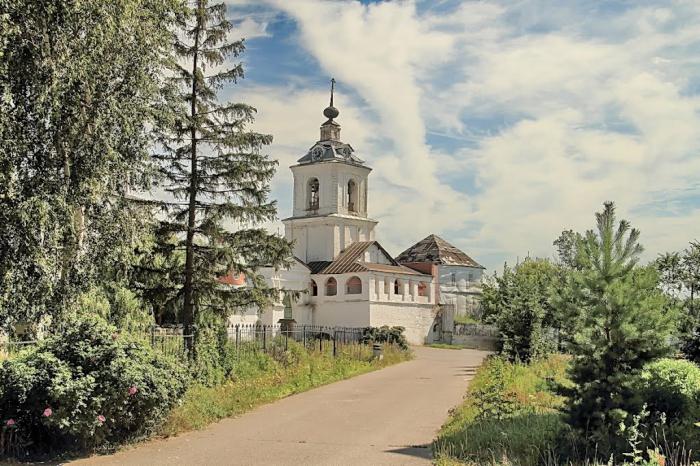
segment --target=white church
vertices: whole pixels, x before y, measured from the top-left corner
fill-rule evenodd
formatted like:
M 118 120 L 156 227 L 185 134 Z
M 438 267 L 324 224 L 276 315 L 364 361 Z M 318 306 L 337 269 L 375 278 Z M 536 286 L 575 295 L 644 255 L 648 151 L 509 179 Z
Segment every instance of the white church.
M 340 140 L 340 126 L 335 120 L 340 113 L 333 105 L 333 88 L 330 104 L 323 113 L 327 120 L 320 126 L 320 138 L 296 164 L 290 167 L 294 178 L 293 215 L 283 220 L 286 239 L 293 243 L 294 264 L 286 270 L 262 269 L 262 273 L 269 285 L 279 289 L 301 291 L 300 298 L 293 300 L 282 293 L 278 303 L 263 311 L 249 310 L 246 314 L 231 316 L 231 323 L 277 324 L 281 319 L 292 320 L 297 324 L 346 327 L 389 326 L 404 326 L 407 340 L 414 345 L 438 340 L 443 322 L 440 305 L 440 275 L 435 257 L 429 256 L 419 264 L 413 256 L 407 266 L 403 265 L 393 258 L 375 238 L 375 228 L 379 222 L 368 217 L 368 179 L 371 169 L 354 152 L 352 146 Z M 221 281 L 229 286 L 245 286 L 245 278 L 230 276 Z M 479 272 L 484 268 L 472 261 L 464 266 Z

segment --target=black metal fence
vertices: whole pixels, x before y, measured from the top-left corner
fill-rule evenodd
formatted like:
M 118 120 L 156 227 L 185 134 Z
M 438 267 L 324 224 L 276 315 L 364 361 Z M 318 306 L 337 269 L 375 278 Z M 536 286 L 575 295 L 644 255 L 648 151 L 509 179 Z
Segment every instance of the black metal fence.
M 288 350 L 291 341 L 298 343 L 308 350 L 331 351 L 335 357 L 341 354 L 354 354 L 352 350 L 363 343 L 364 328 L 333 327 L 304 325 L 286 326 L 276 325 L 238 324 L 227 326 L 227 332 L 228 338 L 232 345 L 236 354 L 242 354 L 248 352 L 266 352 L 271 353 Z
M 366 342 L 363 338 L 365 329 L 361 328 L 302 325 L 285 326 L 281 325 L 237 324 L 226 326 L 226 333 L 231 349 L 236 357 L 257 352 L 275 354 L 288 350 L 291 342 L 301 345 L 308 350 L 332 352 L 333 356 L 345 355 L 352 357 L 360 357 L 367 348 Z M 184 333 L 182 326 L 152 326 L 144 336 L 152 347 L 166 354 L 179 357 L 185 357 L 189 346 L 188 340 L 192 341 L 197 336 Z M 22 349 L 37 344 L 36 340 L 29 341 L 0 341 L 0 359 L 12 357 Z

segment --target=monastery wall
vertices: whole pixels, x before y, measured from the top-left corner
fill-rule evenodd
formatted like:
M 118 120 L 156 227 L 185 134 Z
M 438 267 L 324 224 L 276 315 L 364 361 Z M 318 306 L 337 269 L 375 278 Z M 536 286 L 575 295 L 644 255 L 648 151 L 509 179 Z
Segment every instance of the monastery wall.
M 419 345 L 432 342 L 438 338 L 432 327 L 436 324 L 436 311 L 432 304 L 419 304 L 413 303 L 409 305 L 402 303 L 377 303 L 371 303 L 371 317 L 370 326 L 379 327 L 384 325 L 393 326 L 401 326 L 405 328 L 405 336 L 410 344 Z

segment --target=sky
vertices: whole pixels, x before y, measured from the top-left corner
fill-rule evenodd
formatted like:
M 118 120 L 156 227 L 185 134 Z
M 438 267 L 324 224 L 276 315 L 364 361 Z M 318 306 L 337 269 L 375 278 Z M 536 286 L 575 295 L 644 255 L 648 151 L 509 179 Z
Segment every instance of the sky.
M 245 79 L 221 92 L 223 99 L 245 102 L 259 109 L 254 129 L 275 136 L 267 152 L 281 163 L 272 185 L 272 197 L 278 201 L 279 219 L 291 216 L 292 175 L 289 169 L 317 140 L 323 109 L 328 105 L 330 77 L 337 79 L 335 105 L 340 111 L 341 136 L 372 169 L 369 185 L 369 216 L 378 220 L 377 238 L 393 256 L 433 232 L 459 247 L 492 272 L 526 257 L 554 257 L 553 241 L 565 228 L 582 232 L 595 226 L 594 214 L 607 199 L 616 202 L 618 215 L 640 228 L 645 260 L 653 260 L 659 252 L 683 249 L 700 234 L 700 2 L 628 0 L 597 2 L 587 0 L 419 1 L 226 0 L 236 28 L 231 38 L 246 37 Z M 268 228 L 284 230 L 278 221 Z

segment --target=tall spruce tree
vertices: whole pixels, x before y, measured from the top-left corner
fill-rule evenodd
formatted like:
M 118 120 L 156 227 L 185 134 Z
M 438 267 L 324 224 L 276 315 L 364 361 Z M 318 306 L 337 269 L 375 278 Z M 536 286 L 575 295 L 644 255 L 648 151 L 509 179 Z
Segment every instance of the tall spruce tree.
M 67 0 L 0 0 L 0 197 L 0 326 L 8 328 L 19 321 L 32 322 L 46 314 L 57 315 L 81 292 L 93 284 L 114 279 L 133 251 L 133 243 L 143 229 L 143 212 L 126 198 L 128 190 L 147 186 L 149 152 L 152 141 L 147 130 L 158 113 L 161 88 L 160 72 L 165 57 L 171 53 L 171 25 L 180 6 L 178 0 L 113 0 L 108 2 Z
M 607 202 L 603 211 L 596 214 L 597 229 L 588 231 L 577 243 L 576 266 L 571 272 L 560 299 L 555 301 L 562 314 L 577 315 L 579 330 L 569 347 L 574 356 L 570 373 L 575 386 L 569 393 L 568 419 L 571 425 L 585 437 L 590 439 L 599 453 L 605 455 L 621 453 L 628 448 L 625 430 L 631 426 L 634 416 L 641 413 L 643 405 L 637 386 L 639 373 L 645 364 L 666 354 L 669 349 L 667 340 L 675 325 L 675 316 L 659 286 L 659 278 L 655 267 L 641 267 L 637 265 L 642 248 L 638 241 L 640 232 L 631 228 L 629 222 L 622 220 L 616 225 L 614 203 Z
M 217 93 L 225 84 L 235 83 L 244 76 L 240 62 L 229 66 L 227 58 L 237 58 L 244 50 L 243 40 L 229 42 L 228 37 L 233 25 L 226 18 L 226 4 L 211 4 L 206 0 L 195 0 L 190 6 L 176 39 L 176 49 L 179 57 L 173 81 L 179 91 L 174 99 L 172 124 L 162 129 L 159 140 L 164 151 L 157 155 L 165 179 L 164 188 L 175 200 L 163 202 L 169 214 L 160 231 L 159 254 L 184 254 L 184 262 L 169 261 L 177 270 L 166 271 L 178 286 L 173 294 L 161 289 L 162 294 L 181 303 L 180 319 L 189 334 L 201 310 L 210 310 L 221 317 L 251 305 L 262 306 L 278 292 L 267 288 L 257 270 L 262 266 L 283 266 L 291 255 L 289 244 L 282 238 L 259 227 L 260 223 L 274 219 L 276 212 L 276 203 L 268 199 L 270 183 L 278 163 L 260 152 L 261 148 L 271 143 L 273 137 L 248 130 L 256 111 L 253 107 L 240 103 L 219 103 Z M 244 274 L 252 286 L 237 289 L 222 285 L 219 279 L 229 273 Z

